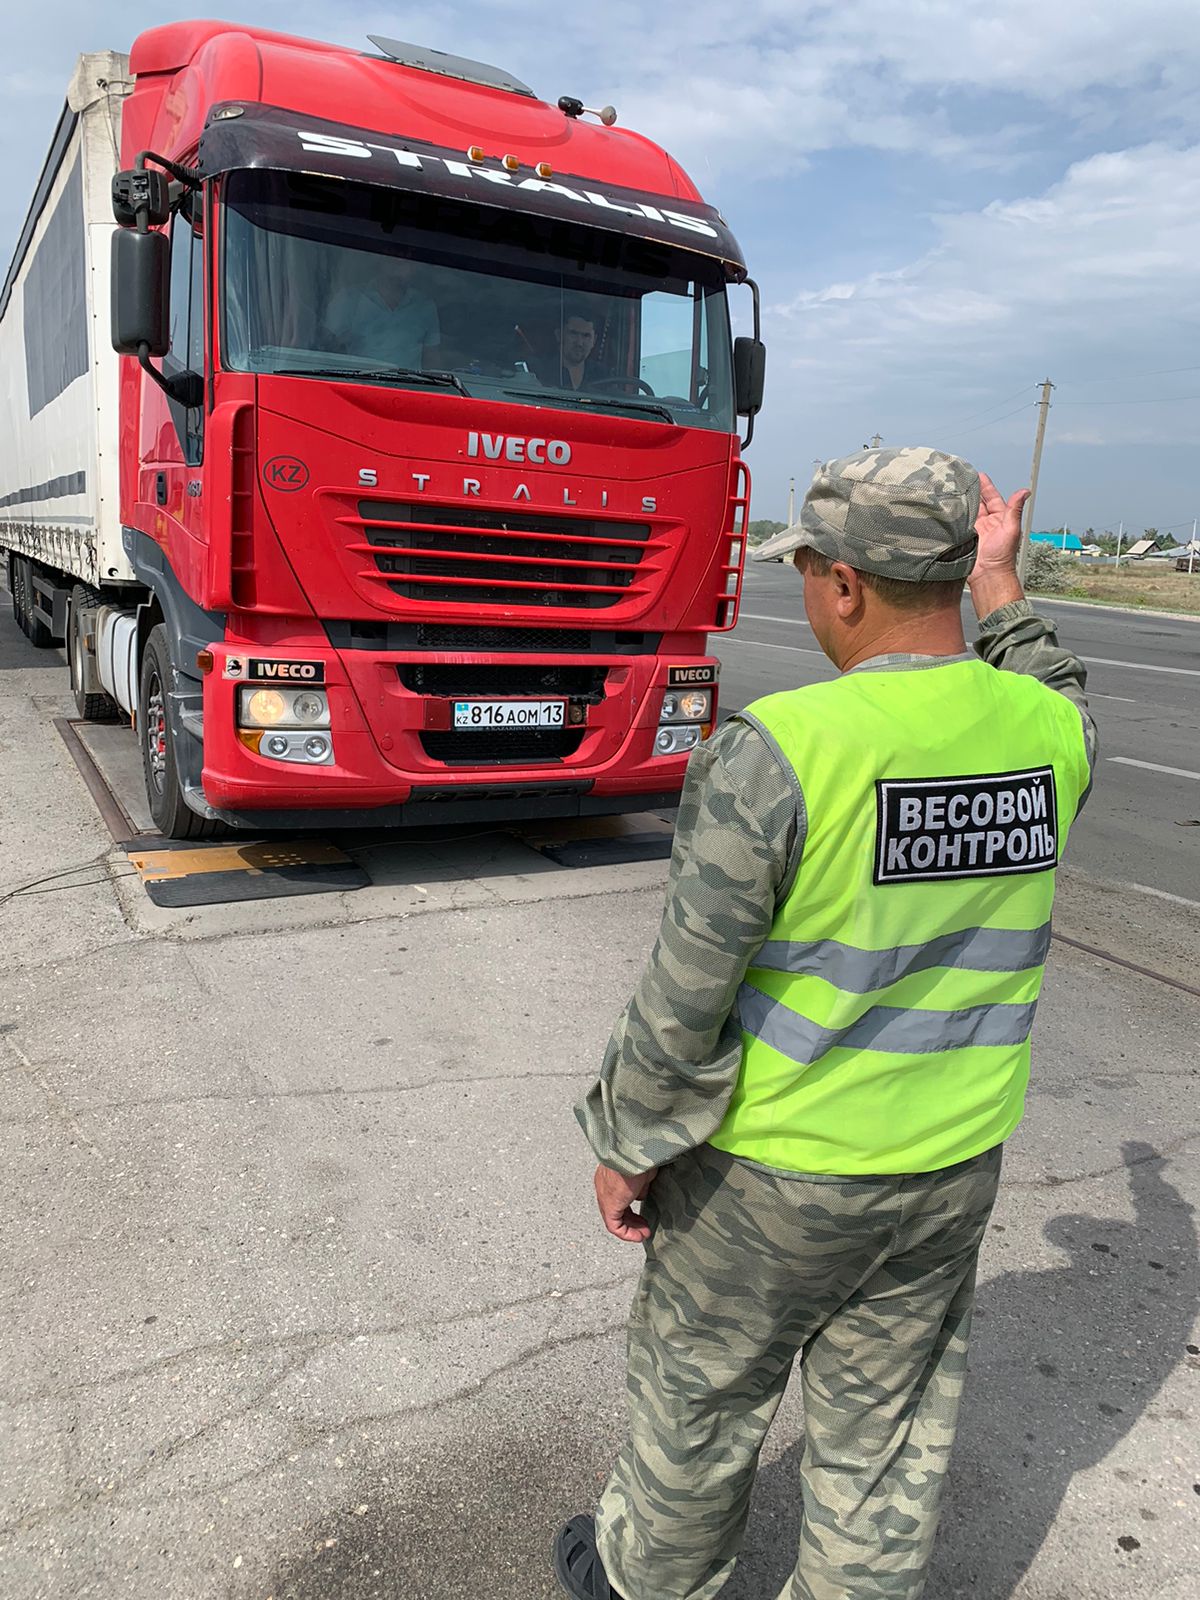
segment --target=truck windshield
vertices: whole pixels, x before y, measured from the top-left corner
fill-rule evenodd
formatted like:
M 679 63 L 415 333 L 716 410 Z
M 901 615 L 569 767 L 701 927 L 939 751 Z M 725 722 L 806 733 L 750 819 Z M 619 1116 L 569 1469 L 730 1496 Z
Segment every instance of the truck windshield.
M 225 366 L 244 371 L 394 383 L 428 392 L 438 373 L 447 389 L 510 403 L 598 410 L 625 417 L 732 432 L 735 426 L 725 276 L 719 263 L 684 249 L 497 206 L 474 206 L 416 193 L 286 172 L 244 171 L 231 174 L 225 192 L 222 351 Z

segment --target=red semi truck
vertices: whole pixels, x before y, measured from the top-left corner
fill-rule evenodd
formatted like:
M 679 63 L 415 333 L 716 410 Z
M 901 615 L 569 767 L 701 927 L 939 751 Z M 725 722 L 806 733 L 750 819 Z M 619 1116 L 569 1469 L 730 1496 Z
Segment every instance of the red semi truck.
M 215 22 L 180 22 L 143 33 L 129 54 L 82 57 L 0 300 L 0 536 L 16 618 L 36 645 L 65 644 L 79 716 L 133 718 L 155 824 L 168 837 L 199 837 L 223 825 L 261 828 L 573 815 L 673 804 L 691 750 L 712 728 L 718 673 L 706 639 L 736 622 L 749 491 L 738 422 L 761 406 L 764 359 L 755 289 L 730 230 L 666 152 L 568 96 L 551 106 L 498 68 L 379 38 L 372 54 Z M 744 283 L 752 295 L 755 336 L 732 340 L 726 290 Z

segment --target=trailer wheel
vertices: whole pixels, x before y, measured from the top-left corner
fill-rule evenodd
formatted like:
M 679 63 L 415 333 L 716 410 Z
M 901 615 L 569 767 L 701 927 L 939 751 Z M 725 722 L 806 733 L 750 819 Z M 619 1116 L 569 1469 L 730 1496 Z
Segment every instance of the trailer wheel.
M 15 567 L 16 585 L 14 589 L 14 613 L 22 630 L 34 648 L 43 649 L 52 647 L 55 641 L 51 631 L 36 613 L 32 566 L 28 557 L 18 556 Z
M 141 666 L 138 723 L 146 792 L 154 825 L 163 836 L 175 839 L 204 839 L 219 836 L 223 830 L 220 823 L 201 817 L 188 806 L 180 788 L 167 701 L 172 672 L 164 627 L 159 623 L 150 632 Z
M 105 692 L 88 692 L 85 686 L 87 611 L 94 608 L 94 596 L 82 586 L 76 586 L 72 594 L 67 633 L 67 655 L 73 697 L 78 717 L 86 721 L 107 722 L 117 720 L 121 713 L 121 707 Z

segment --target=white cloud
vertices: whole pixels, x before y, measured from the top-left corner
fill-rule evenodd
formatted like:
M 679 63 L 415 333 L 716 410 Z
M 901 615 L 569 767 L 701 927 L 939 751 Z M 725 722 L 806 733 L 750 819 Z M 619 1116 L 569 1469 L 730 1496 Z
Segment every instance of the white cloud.
M 1147 358 L 1146 351 L 1168 356 L 1200 323 L 1200 145 L 1180 149 L 1154 144 L 1082 160 L 1045 194 L 934 219 L 938 243 L 921 258 L 896 272 L 867 274 L 859 281 L 803 290 L 772 309 L 772 319 L 793 361 L 847 375 L 846 351 L 861 353 L 855 379 L 865 386 L 877 385 L 886 374 L 911 373 L 917 363 L 929 374 L 985 359 L 989 370 L 1025 361 L 1040 368 L 1053 354 L 1084 377 L 1108 364 L 1131 372 L 1170 363 Z
M 1197 122 L 1194 88 L 1200 57 L 1196 0 L 909 0 L 902 10 L 894 0 L 752 0 L 731 12 L 726 0 L 648 7 L 643 0 L 611 0 L 601 9 L 552 5 L 543 0 L 495 0 L 473 12 L 469 41 L 461 38 L 461 6 L 422 7 L 423 36 L 512 65 L 551 99 L 566 90 L 617 103 L 625 120 L 671 148 L 702 177 L 711 174 L 794 169 L 815 152 L 848 147 L 936 155 L 948 160 L 1004 161 L 1013 142 L 1032 136 L 1044 113 L 1109 122 L 1134 87 L 1142 136 Z M 339 37 L 356 38 L 368 15 L 385 31 L 397 31 L 394 15 L 346 8 L 337 13 Z M 1025 117 L 1010 105 L 1003 120 L 980 106 L 980 95 L 1017 97 Z M 327 16 L 325 6 L 307 4 L 305 17 Z
M 936 219 L 937 244 L 900 270 L 798 291 L 768 309 L 772 401 L 789 398 L 783 416 L 769 408 L 763 425 L 771 450 L 786 449 L 784 429 L 804 437 L 793 453 L 802 460 L 855 448 L 877 427 L 889 442 L 926 442 L 982 458 L 1011 485 L 1025 479 L 1034 429 L 1037 382 L 1048 373 L 1056 382 L 1038 515 L 1103 523 L 1124 514 L 1169 522 L 1197 492 L 1195 436 L 1200 422 L 1200 372 L 1183 371 L 1200 335 L 1200 145 L 1178 148 L 1158 143 L 1081 160 L 1045 193 Z M 1132 448 L 1156 445 L 1154 477 L 1135 473 L 1141 505 L 1126 500 Z M 1157 494 L 1171 503 L 1155 512 Z

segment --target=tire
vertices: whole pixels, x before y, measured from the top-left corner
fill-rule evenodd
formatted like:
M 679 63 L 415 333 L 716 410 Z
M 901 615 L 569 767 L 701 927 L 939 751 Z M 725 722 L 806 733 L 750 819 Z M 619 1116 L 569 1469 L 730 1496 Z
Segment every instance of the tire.
M 80 585 L 72 593 L 67 631 L 67 658 L 73 698 L 78 718 L 85 721 L 108 722 L 117 720 L 121 715 L 121 707 L 105 692 L 87 692 L 84 687 L 83 668 L 87 615 L 88 611 L 94 608 L 96 596 Z
M 43 649 L 53 647 L 55 640 L 50 629 L 37 615 L 35 609 L 35 593 L 33 582 L 32 565 L 28 557 L 17 557 L 17 589 L 14 595 L 14 610 L 19 606 L 18 621 L 28 640 L 34 648 Z
M 141 664 L 139 691 L 138 728 L 146 793 L 155 828 L 165 837 L 175 839 L 207 839 L 221 836 L 224 831 L 222 824 L 200 816 L 187 805 L 180 786 L 166 699 L 173 676 L 164 626 L 159 623 L 150 632 Z

